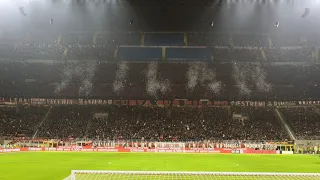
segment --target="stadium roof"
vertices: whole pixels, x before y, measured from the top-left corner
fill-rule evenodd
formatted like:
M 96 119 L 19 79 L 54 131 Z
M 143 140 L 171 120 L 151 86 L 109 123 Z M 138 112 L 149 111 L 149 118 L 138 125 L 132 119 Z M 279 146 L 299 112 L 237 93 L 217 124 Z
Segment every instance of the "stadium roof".
M 275 33 L 278 31 L 284 32 L 307 33 L 318 30 L 320 26 L 320 0 L 224 0 L 163 0 L 159 1 L 141 0 L 50 0 L 46 1 L 40 0 L 0 0 L 0 30 L 17 31 L 39 30 L 50 31 L 99 31 L 103 30 L 144 31 L 198 31 L 239 32 L 252 32 Z M 280 22 L 279 28 L 275 30 L 274 26 L 276 22 Z M 308 7 L 308 13 L 305 13 Z

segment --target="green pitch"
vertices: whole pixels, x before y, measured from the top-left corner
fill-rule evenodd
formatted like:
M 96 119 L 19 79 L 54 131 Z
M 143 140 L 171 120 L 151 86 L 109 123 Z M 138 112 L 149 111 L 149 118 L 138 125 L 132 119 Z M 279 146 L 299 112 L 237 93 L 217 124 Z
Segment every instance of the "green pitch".
M 12 153 L 0 154 L 0 180 L 17 180 L 21 179 L 26 180 L 60 180 L 70 175 L 71 170 L 123 170 L 168 171 L 215 171 L 248 172 L 313 172 L 320 173 L 320 160 L 319 156 L 311 155 L 256 155 L 224 154 L 174 154 L 152 153 L 106 153 L 66 152 L 26 152 L 24 153 Z

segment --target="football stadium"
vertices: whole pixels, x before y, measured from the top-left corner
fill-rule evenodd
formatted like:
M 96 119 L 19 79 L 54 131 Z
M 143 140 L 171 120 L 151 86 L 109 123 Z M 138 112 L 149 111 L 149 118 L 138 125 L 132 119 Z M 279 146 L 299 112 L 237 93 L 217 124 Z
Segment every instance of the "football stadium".
M 219 179 L 230 180 L 320 180 L 320 0 L 14 0 L 0 0 L 0 180 L 129 180 L 133 179 L 152 180 Z

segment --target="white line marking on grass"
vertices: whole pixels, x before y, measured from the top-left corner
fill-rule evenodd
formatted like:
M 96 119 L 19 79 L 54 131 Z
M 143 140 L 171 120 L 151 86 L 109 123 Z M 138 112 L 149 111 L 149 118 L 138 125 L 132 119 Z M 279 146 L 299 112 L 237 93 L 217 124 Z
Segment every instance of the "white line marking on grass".
M 71 175 L 69 175 L 69 176 L 63 179 L 64 180 L 70 180 L 71 179 Z

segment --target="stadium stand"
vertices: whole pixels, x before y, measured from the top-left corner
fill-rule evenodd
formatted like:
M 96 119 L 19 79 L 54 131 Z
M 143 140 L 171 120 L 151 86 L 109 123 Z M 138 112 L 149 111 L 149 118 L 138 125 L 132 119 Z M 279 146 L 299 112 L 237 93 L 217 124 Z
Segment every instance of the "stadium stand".
M 316 27 L 317 8 L 314 4 L 310 18 L 296 17 L 298 11 L 293 4 L 305 8 L 304 2 L 282 1 L 272 2 L 272 9 L 266 1 L 253 2 L 198 0 L 161 1 L 107 0 L 53 1 L 47 7 L 45 2 L 34 0 L 1 5 L 0 12 L 10 18 L 11 23 L 6 19 L 0 20 L 0 154 L 9 152 L 28 151 L 153 152 L 255 154 L 268 154 L 319 153 L 320 133 L 320 84 L 319 57 L 320 37 Z M 269 173 L 234 172 L 230 173 L 204 172 L 198 174 L 185 167 L 180 168 L 191 172 L 172 172 L 166 176 L 180 179 L 187 174 L 212 176 L 216 174 L 226 178 L 250 177 L 256 179 L 304 177 L 313 176 L 316 180 L 319 174 Z M 165 177 L 156 172 L 114 171 L 80 171 L 74 170 L 67 179 L 87 179 L 113 176 L 125 179 L 136 176 Z M 236 158 L 222 163 L 217 170 L 242 171 L 247 169 L 268 171 L 268 158 L 247 167 L 238 164 Z M 127 157 L 125 165 L 111 166 L 116 155 L 109 160 L 91 168 L 110 169 L 132 168 Z M 19 16 L 5 10 L 5 6 L 19 8 Z M 317 163 L 313 163 L 310 172 L 316 172 Z M 203 161 L 196 170 L 202 170 L 201 164 L 210 166 Z M 165 170 L 173 169 L 164 162 Z M 299 167 L 290 171 L 304 172 Z M 152 162 L 141 158 L 147 164 Z M 44 23 L 43 17 L 50 20 Z M 53 168 L 51 172 L 61 171 Z M 289 169 L 283 164 L 284 171 Z M 211 167 L 203 170 L 211 171 Z
M 141 139 L 169 141 L 174 139 L 179 141 L 202 140 L 244 140 L 284 140 L 288 138 L 281 125 L 274 115 L 272 108 L 236 107 L 223 107 L 198 109 L 190 108 L 158 108 L 136 107 L 116 107 L 118 106 L 104 107 L 63 106 L 59 107 L 53 107 L 46 117 L 49 108 L 44 108 L 30 107 L 23 110 L 27 113 L 23 115 L 17 114 L 15 108 L 9 108 L 3 111 L 2 123 L 6 123 L 2 132 L 9 137 L 13 137 L 18 133 L 24 132 L 25 136 L 32 136 L 40 122 L 43 121 L 42 125 L 39 129 L 38 136 L 50 139 L 58 138 L 79 137 L 118 139 Z M 97 112 L 103 112 L 108 114 L 104 117 L 98 118 L 93 115 Z M 232 118 L 232 114 L 245 114 L 245 119 Z
M 235 139 L 260 140 L 282 140 L 289 139 L 275 115 L 273 108 L 255 107 L 229 107 L 203 108 L 199 109 L 189 108 L 158 108 L 136 107 L 98 106 L 89 107 L 81 106 L 69 106 L 53 107 L 48 116 L 45 116 L 48 111 L 48 107 L 31 106 L 26 108 L 21 107 L 17 108 L 1 108 L 1 130 L 2 136 L 14 137 L 23 135 L 28 137 L 32 136 L 40 122 L 44 121 L 38 133 L 39 137 L 54 138 L 81 137 L 89 137 L 94 138 L 99 136 L 111 139 L 116 139 L 120 137 L 127 139 L 141 139 L 142 136 L 146 139 L 159 139 L 160 135 L 164 140 L 170 140 L 170 138 L 175 138 L 179 140 L 202 140 L 206 139 L 221 140 Z M 291 126 L 298 137 L 319 136 L 318 122 L 319 116 L 315 108 L 311 107 L 281 107 L 281 111 Z M 93 115 L 98 112 L 104 112 L 108 114 L 106 117 L 99 119 Z M 232 117 L 233 114 L 242 114 L 245 118 L 240 120 Z
M 232 31 L 225 32 L 218 29 L 214 31 L 178 32 L 145 32 L 139 31 L 130 20 L 130 27 L 118 26 L 109 31 L 71 31 L 68 26 L 60 35 L 54 31 L 32 30 L 26 32 L 22 31 L 2 32 L 0 50 L 0 97 L 10 98 L 80 98 L 125 99 L 212 99 L 230 102 L 236 100 L 287 101 L 296 101 L 308 99 L 317 100 L 319 82 L 318 78 L 319 70 L 318 64 L 311 64 L 319 59 L 318 54 L 319 36 L 313 32 L 302 34 L 291 32 L 270 34 L 254 32 L 247 33 Z M 275 117 L 273 108 L 239 108 L 230 106 L 225 108 L 215 108 L 214 113 L 210 109 L 202 108 L 199 119 L 199 110 L 193 109 L 130 108 L 104 107 L 109 113 L 108 119 L 114 119 L 114 122 L 121 121 L 125 124 L 114 124 L 113 130 L 99 121 L 92 121 L 91 127 L 103 128 L 95 132 L 82 126 L 92 119 L 92 108 L 58 107 L 53 107 L 46 119 L 45 123 L 39 130 L 38 135 L 50 137 L 87 136 L 101 136 L 106 130 L 110 132 L 104 136 L 110 136 L 116 131 L 121 136 L 148 136 L 153 139 L 155 134 L 165 133 L 164 137 L 174 136 L 180 139 L 209 138 L 220 139 L 223 134 L 226 139 L 288 139 Z M 317 113 L 312 110 L 284 108 L 283 113 L 298 136 L 317 136 L 318 129 L 310 130 L 300 124 L 300 116 L 291 117 L 294 113 L 311 115 L 308 119 L 317 118 Z M 162 132 L 156 132 L 156 127 L 151 126 L 139 133 L 134 127 L 132 132 L 122 134 L 122 129 L 116 126 L 127 126 L 133 123 L 132 119 L 140 119 L 139 122 L 147 122 L 147 118 L 152 119 L 157 116 L 165 122 L 172 119 L 172 127 Z M 191 133 L 196 121 L 202 122 L 201 118 L 205 118 L 220 125 L 214 127 L 209 124 L 197 127 L 195 131 Z M 249 115 L 251 117 L 245 123 L 231 119 L 232 113 Z M 154 75 L 151 79 L 147 76 L 149 67 L 156 67 Z M 152 93 L 147 89 L 148 83 L 158 88 Z M 160 21 L 158 25 L 152 24 L 159 29 L 167 22 Z M 186 133 L 185 127 L 180 124 L 188 124 L 190 132 Z M 189 76 L 192 72 L 197 81 L 193 82 Z M 189 15 L 196 11 L 190 10 L 184 12 Z M 125 72 L 120 72 L 121 66 L 125 66 Z M 10 114 L 10 110 L 4 109 L 4 114 Z M 25 110 L 31 113 L 34 106 Z M 259 133 L 260 129 L 268 129 L 268 131 Z M 15 132 L 5 132 L 12 137 Z M 81 111 L 86 112 L 82 115 L 75 115 Z M 115 84 L 121 85 L 115 91 Z M 58 134 L 57 129 L 62 129 L 62 133 Z M 196 28 L 207 29 L 202 25 Z M 72 128 L 77 128 L 75 132 L 71 133 Z M 216 131 L 203 129 L 214 129 L 220 127 Z M 58 124 L 53 123 L 54 116 Z M 161 86 L 168 88 L 161 91 Z M 22 126 L 17 123 L 11 126 Z M 31 136 L 29 127 L 27 134 Z M 117 22 L 118 17 L 111 22 Z M 188 121 L 193 118 L 195 122 Z M 12 123 L 17 122 L 13 118 Z M 226 132 L 221 131 L 222 127 Z
M 1 109 L 0 128 L 1 126 L 0 136 L 11 137 L 31 137 L 39 125 L 41 121 L 48 109 L 49 108 L 43 107 L 29 107 L 25 109 L 20 107 L 21 108 L 8 108 L 2 107 Z
M 58 94 L 55 91 L 56 85 L 62 82 L 62 75 L 67 72 L 68 67 L 79 65 L 79 62 L 74 62 L 69 65 L 65 65 L 61 63 L 32 63 L 24 62 L 1 62 L 1 78 L 0 97 L 78 97 L 78 91 L 73 89 L 79 86 L 79 79 L 73 78 L 68 86 Z M 250 69 L 247 73 L 247 84 L 253 92 L 250 97 L 257 100 L 271 100 L 275 99 L 282 100 L 295 100 L 316 99 L 320 82 L 317 77 L 319 65 L 305 66 L 264 64 L 261 68 L 267 75 L 266 79 L 272 86 L 272 90 L 268 92 L 261 92 L 257 89 L 252 77 L 259 77 L 253 71 L 257 66 L 253 64 L 240 67 L 245 70 Z M 217 94 L 211 93 L 203 86 L 198 87 L 192 92 L 186 91 L 187 77 L 187 72 L 194 63 L 158 63 L 158 76 L 164 79 L 168 79 L 170 83 L 170 92 L 160 95 L 164 99 L 182 98 L 193 99 L 206 98 L 223 99 L 232 99 L 241 98 L 236 82 L 233 78 L 234 72 L 234 64 L 213 64 L 216 74 L 216 80 L 221 82 L 223 86 L 222 90 Z M 130 97 L 138 98 L 152 98 L 146 93 L 145 88 L 147 79 L 145 74 L 149 64 L 145 62 L 139 63 L 132 63 L 128 62 L 128 71 L 125 87 L 131 87 L 126 91 L 122 91 L 118 94 L 114 93 L 112 89 L 118 68 L 116 63 L 98 63 L 94 72 L 93 87 L 90 97 L 116 98 L 120 96 L 125 99 L 130 99 Z
M 306 137 L 319 136 L 320 129 L 319 128 L 319 113 L 315 107 L 296 107 L 292 108 L 281 108 L 281 111 L 295 132 L 297 136 L 302 137 Z

